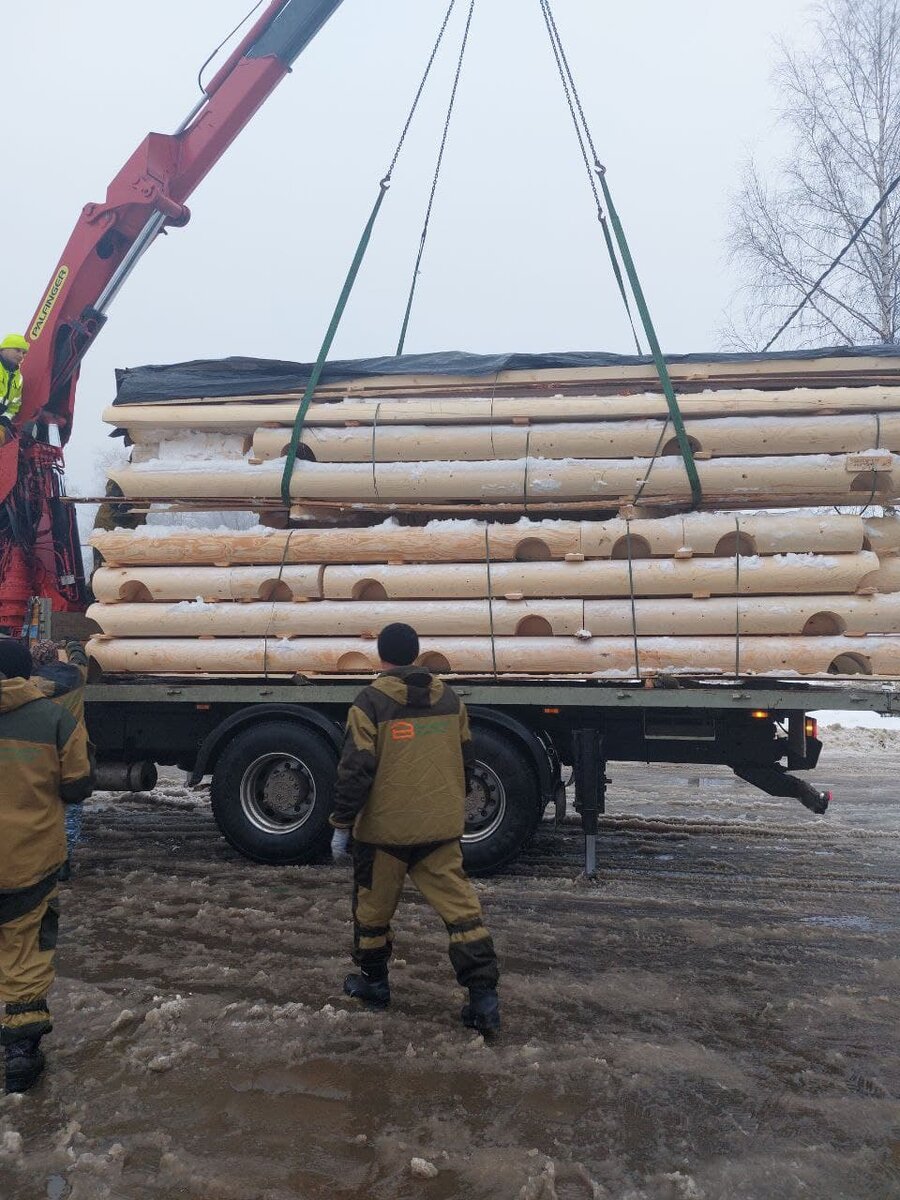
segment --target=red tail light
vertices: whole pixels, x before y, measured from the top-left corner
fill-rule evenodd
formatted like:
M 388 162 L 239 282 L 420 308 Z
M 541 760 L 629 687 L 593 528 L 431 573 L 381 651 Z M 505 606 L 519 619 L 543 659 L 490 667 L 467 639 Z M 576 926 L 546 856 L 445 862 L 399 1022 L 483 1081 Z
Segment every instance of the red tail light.
M 805 717 L 805 734 L 807 738 L 818 739 L 818 722 L 815 718 Z

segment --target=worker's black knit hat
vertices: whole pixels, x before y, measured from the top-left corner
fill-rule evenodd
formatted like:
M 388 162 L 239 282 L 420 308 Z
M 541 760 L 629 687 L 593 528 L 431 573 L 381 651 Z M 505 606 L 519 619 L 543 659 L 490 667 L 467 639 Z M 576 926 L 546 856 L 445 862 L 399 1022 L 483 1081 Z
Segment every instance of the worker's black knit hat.
M 384 628 L 379 635 L 377 644 L 379 656 L 383 662 L 398 666 L 407 666 L 412 664 L 419 654 L 419 640 L 416 632 L 409 624 L 399 623 L 392 623 Z
M 19 641 L 10 637 L 0 637 L 0 675 L 10 679 L 18 677 L 28 679 L 32 676 L 32 661 L 30 653 Z

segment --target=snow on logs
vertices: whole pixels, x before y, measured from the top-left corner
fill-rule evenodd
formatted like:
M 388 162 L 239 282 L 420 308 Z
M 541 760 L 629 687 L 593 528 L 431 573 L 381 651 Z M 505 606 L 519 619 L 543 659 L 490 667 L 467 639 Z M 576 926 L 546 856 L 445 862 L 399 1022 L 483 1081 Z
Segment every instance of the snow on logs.
M 103 671 L 266 675 L 370 673 L 378 669 L 375 635 L 390 620 L 411 621 L 423 637 L 421 662 L 435 671 L 467 674 L 626 676 L 667 670 L 695 674 L 900 674 L 900 519 L 836 513 L 833 506 L 890 504 L 900 489 L 900 386 L 828 386 L 856 375 L 859 364 L 778 361 L 758 367 L 722 365 L 716 390 L 698 392 L 713 377 L 692 363 L 675 368 L 687 391 L 678 397 L 703 489 L 703 511 L 649 519 L 646 514 L 690 505 L 688 479 L 661 394 L 624 394 L 629 386 L 648 387 L 647 374 L 560 378 L 557 388 L 595 393 L 558 395 L 550 372 L 499 375 L 485 396 L 483 382 L 421 377 L 324 388 L 309 409 L 290 485 L 293 508 L 281 501 L 282 472 L 300 397 L 226 398 L 112 407 L 106 415 L 132 442 L 131 462 L 110 472 L 125 500 L 147 503 L 150 524 L 134 530 L 98 530 L 91 540 L 105 561 L 92 580 L 97 602 L 89 611 L 103 631 L 89 649 Z M 283 510 L 265 520 L 333 523 L 332 527 L 222 529 L 161 526 L 153 522 L 160 502 L 174 510 Z M 428 524 L 374 523 L 377 512 L 425 514 Z M 825 505 L 826 512 L 747 512 L 767 507 L 795 509 Z M 785 378 L 824 386 L 782 388 Z M 881 361 L 870 376 L 893 377 Z M 744 378 L 766 390 L 736 387 Z
M 293 500 L 369 506 L 397 505 L 420 508 L 466 503 L 511 505 L 517 507 L 576 502 L 613 508 L 626 501 L 690 500 L 689 482 L 681 458 L 635 459 L 548 459 L 531 458 L 401 463 L 324 463 L 297 461 L 289 486 Z M 888 501 L 900 494 L 900 465 L 888 451 L 876 455 L 794 455 L 714 459 L 696 462 L 706 505 L 751 507 L 763 503 L 790 505 Z M 109 474 L 127 498 L 149 500 L 278 500 L 281 495 L 282 466 L 230 460 L 174 463 L 159 459 L 114 469 Z
M 404 527 L 393 521 L 365 528 L 305 529 L 276 530 L 261 527 L 250 532 L 204 531 L 147 525 L 134 530 L 95 531 L 90 541 L 109 565 L 194 565 L 424 562 L 545 561 L 578 554 L 588 558 L 618 558 L 662 556 L 733 556 L 737 548 L 744 554 L 817 553 L 850 553 L 862 550 L 867 541 L 877 551 L 900 551 L 900 521 L 894 518 L 863 519 L 854 515 L 755 514 L 743 515 L 693 513 L 660 519 L 627 521 L 615 518 L 600 522 L 521 520 L 513 524 L 453 520 L 433 521 L 424 527 Z
M 653 457 L 663 436 L 662 452 L 667 455 L 678 454 L 674 431 L 660 420 L 645 419 L 641 421 L 611 421 L 558 424 L 469 426 L 383 425 L 349 428 L 306 428 L 301 441 L 318 463 L 376 462 L 475 461 L 495 459 L 542 458 L 624 459 Z M 775 455 L 840 454 L 876 446 L 895 452 L 900 451 L 900 413 L 888 413 L 879 419 L 872 414 L 809 418 L 727 416 L 686 422 L 686 430 L 695 452 L 716 458 Z M 252 443 L 253 456 L 261 461 L 285 458 L 293 431 L 286 427 L 256 429 Z

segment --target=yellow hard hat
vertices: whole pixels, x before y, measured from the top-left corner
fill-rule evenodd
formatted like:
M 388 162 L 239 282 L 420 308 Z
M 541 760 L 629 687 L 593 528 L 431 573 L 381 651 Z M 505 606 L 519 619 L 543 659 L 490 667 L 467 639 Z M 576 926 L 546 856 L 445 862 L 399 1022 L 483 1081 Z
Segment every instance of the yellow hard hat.
M 0 343 L 0 350 L 7 349 L 16 349 L 24 351 L 29 351 L 29 343 L 23 335 L 17 334 L 7 334 Z

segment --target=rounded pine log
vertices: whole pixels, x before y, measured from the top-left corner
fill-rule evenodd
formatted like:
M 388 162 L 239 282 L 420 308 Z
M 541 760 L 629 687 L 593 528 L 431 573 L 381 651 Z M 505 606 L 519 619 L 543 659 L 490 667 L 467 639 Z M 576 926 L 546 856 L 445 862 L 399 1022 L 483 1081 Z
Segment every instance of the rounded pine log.
M 292 499 L 354 503 L 413 503 L 420 505 L 468 501 L 515 504 L 605 500 L 614 503 L 639 496 L 648 504 L 655 497 L 690 499 L 686 470 L 680 459 L 663 458 L 655 460 L 521 459 L 483 462 L 357 463 L 331 464 L 297 462 L 290 487 Z M 723 497 L 744 508 L 775 499 L 788 505 L 808 499 L 837 503 L 893 499 L 900 489 L 900 470 L 852 473 L 847 456 L 796 456 L 723 459 L 696 463 L 705 496 L 721 506 Z M 176 471 L 149 463 L 117 468 L 109 474 L 129 499 L 279 499 L 281 492 L 281 472 L 277 466 L 205 462 L 201 472 L 184 463 Z
M 478 461 L 524 457 L 610 459 L 653 457 L 664 429 L 663 420 L 539 424 L 532 427 L 494 425 L 444 426 L 411 425 L 344 428 L 306 428 L 301 440 L 318 463 L 365 462 Z M 819 417 L 729 417 L 686 421 L 686 429 L 694 450 L 715 457 L 730 457 L 859 452 L 878 445 L 883 449 L 900 452 L 900 413 L 888 413 L 879 418 L 872 414 Z M 291 427 L 257 429 L 253 439 L 253 455 L 261 461 L 285 457 L 291 440 Z M 669 426 L 661 451 L 670 456 L 678 453 L 673 429 Z
M 252 567 L 179 567 L 104 567 L 97 570 L 92 577 L 92 589 L 97 600 L 103 603 L 198 600 L 205 601 L 285 601 L 322 598 L 322 566 Z
M 410 622 L 420 635 L 491 636 L 551 636 L 574 635 L 584 628 L 584 602 L 577 600 L 494 601 L 478 600 L 448 604 L 436 601 L 402 604 L 322 601 L 308 604 L 285 603 L 200 603 L 187 601 L 172 605 L 157 603 L 93 604 L 88 611 L 89 618 L 97 623 L 104 634 L 119 637 L 148 637 L 163 632 L 166 637 L 235 636 L 319 637 L 356 636 L 375 637 L 385 625 L 398 621 Z
M 402 527 L 393 522 L 366 528 L 263 530 L 248 532 L 210 532 L 192 529 L 166 531 L 155 535 L 148 525 L 137 531 L 94 531 L 91 542 L 109 563 L 118 564 L 341 563 L 386 562 L 394 558 L 414 562 L 484 561 L 488 538 L 490 558 L 498 560 L 562 558 L 567 554 L 581 552 L 582 523 L 562 521 L 523 521 L 513 524 L 492 524 L 486 528 L 483 522 L 451 520 L 430 522 L 426 527 Z
M 550 560 L 581 553 L 587 558 L 626 557 L 629 525 L 632 557 L 671 556 L 684 548 L 699 556 L 732 556 L 739 547 L 743 553 L 856 552 L 863 548 L 864 529 L 861 517 L 850 515 L 761 514 L 745 515 L 696 513 L 657 519 L 586 521 L 521 521 L 511 524 L 453 520 L 433 521 L 424 527 L 404 527 L 392 522 L 365 528 L 232 531 L 142 527 L 137 530 L 95 531 L 89 541 L 110 565 L 205 565 L 302 563 L 435 562 L 482 561 L 485 557 L 486 527 L 491 561 Z M 900 549 L 900 520 L 884 517 L 876 522 L 878 544 Z
M 508 424 L 526 419 L 532 423 L 645 419 L 665 419 L 668 410 L 664 397 L 656 392 L 633 395 L 526 397 L 405 398 L 345 399 L 330 403 L 313 402 L 305 420 L 305 427 L 390 424 Z M 794 388 L 767 390 L 723 387 L 699 393 L 679 394 L 678 401 L 684 418 L 716 419 L 725 416 L 845 414 L 900 411 L 900 387 L 851 387 Z M 137 404 L 107 407 L 102 416 L 106 423 L 132 431 L 140 428 L 211 429 L 253 434 L 262 424 L 293 426 L 299 407 L 300 399 L 269 402 L 247 398 L 221 399 L 211 403 Z
M 403 619 L 424 636 L 494 636 L 542 637 L 587 634 L 606 637 L 631 636 L 633 628 L 632 606 L 628 600 L 576 600 L 466 601 L 447 604 L 441 601 L 383 602 L 324 601 L 306 604 L 284 603 L 141 603 L 93 604 L 87 614 L 105 634 L 117 637 L 149 637 L 161 632 L 167 637 L 242 636 L 312 637 L 375 636 L 386 624 Z M 840 595 L 759 597 L 691 599 L 639 599 L 634 604 L 638 636 L 728 636 L 736 634 L 760 636 L 835 636 L 845 634 L 900 634 L 900 594 L 858 597 Z
M 845 634 L 900 634 L 900 595 L 847 596 L 822 594 L 817 596 L 770 596 L 712 597 L 705 599 L 640 599 L 635 602 L 635 623 L 629 601 L 585 600 L 584 629 L 595 636 L 628 636 L 636 625 L 638 636 L 732 636 L 736 634 L 758 636 L 835 636 Z
M 863 549 L 864 532 L 861 517 L 831 513 L 826 514 L 774 513 L 753 514 L 697 513 L 652 519 L 589 521 L 582 524 L 581 548 L 586 558 L 627 558 L 629 547 L 633 558 L 671 556 L 684 549 L 699 556 L 732 556 L 739 551 L 744 555 L 818 552 L 823 553 L 853 553 Z M 896 527 L 900 532 L 900 521 L 895 521 Z
M 864 534 L 867 544 L 866 548 L 871 549 L 880 556 L 894 555 L 900 553 L 900 518 L 893 516 L 861 518 L 864 528 Z
M 325 599 L 461 599 L 493 595 L 496 599 L 514 594 L 530 597 L 614 598 L 630 595 L 631 583 L 627 561 L 594 560 L 579 562 L 541 562 L 488 564 L 325 566 L 322 591 Z M 866 575 L 878 571 L 878 558 L 870 552 L 827 556 L 811 555 L 772 556 L 740 559 L 696 559 L 635 561 L 630 572 L 636 596 L 691 596 L 696 595 L 853 593 Z
M 900 557 L 892 556 L 881 560 L 878 568 L 861 579 L 856 590 L 862 592 L 874 591 L 885 594 L 900 592 Z
M 210 674 L 332 674 L 373 673 L 378 670 L 377 644 L 370 639 L 181 638 L 114 639 L 100 637 L 88 642 L 88 652 L 105 673 Z M 827 637 L 741 638 L 738 663 L 734 637 L 643 638 L 638 641 L 639 671 L 709 674 L 763 674 L 779 675 L 872 674 L 894 677 L 900 672 L 900 642 L 897 638 L 872 636 L 865 638 Z M 479 674 L 580 675 L 633 676 L 636 672 L 634 645 L 631 638 L 495 638 L 425 638 L 418 663 L 437 673 Z

